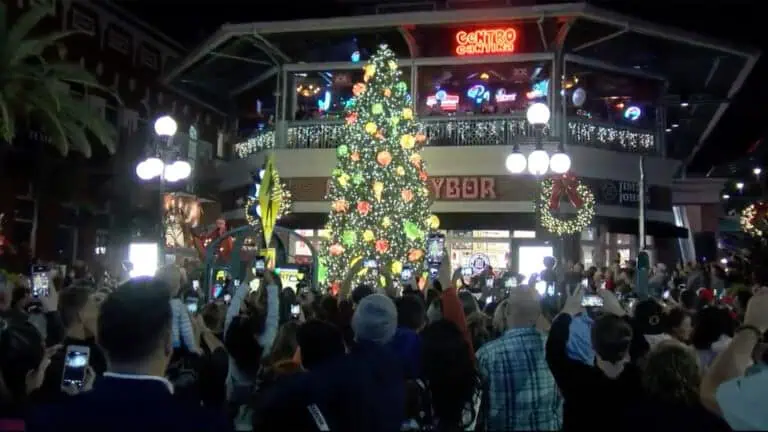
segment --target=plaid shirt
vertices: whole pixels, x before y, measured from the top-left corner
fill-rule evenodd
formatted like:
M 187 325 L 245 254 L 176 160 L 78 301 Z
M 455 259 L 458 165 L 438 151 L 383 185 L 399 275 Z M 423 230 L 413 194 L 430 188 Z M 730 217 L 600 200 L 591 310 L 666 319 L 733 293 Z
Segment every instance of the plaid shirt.
M 487 383 L 488 403 L 485 411 L 487 430 L 528 430 L 548 431 L 560 430 L 562 426 L 562 399 L 545 358 L 545 336 L 534 328 L 520 328 L 509 330 L 500 338 L 485 345 L 477 353 L 478 364 L 481 372 Z

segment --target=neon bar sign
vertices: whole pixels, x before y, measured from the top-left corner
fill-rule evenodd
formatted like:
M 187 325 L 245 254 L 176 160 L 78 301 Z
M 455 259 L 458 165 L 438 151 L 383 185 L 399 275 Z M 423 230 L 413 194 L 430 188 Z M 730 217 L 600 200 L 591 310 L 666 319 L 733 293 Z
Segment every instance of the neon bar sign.
M 457 43 L 455 53 L 460 56 L 472 55 L 511 53 L 515 52 L 516 30 L 512 28 L 502 28 L 498 29 L 482 29 L 469 32 L 463 31 L 458 31 L 455 36 Z

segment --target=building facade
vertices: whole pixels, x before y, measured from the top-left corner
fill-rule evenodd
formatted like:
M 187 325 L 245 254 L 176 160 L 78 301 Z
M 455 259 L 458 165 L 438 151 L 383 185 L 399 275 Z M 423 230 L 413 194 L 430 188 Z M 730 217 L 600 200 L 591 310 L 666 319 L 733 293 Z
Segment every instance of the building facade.
M 34 130 L 16 138 L 20 144 L 4 157 L 6 186 L 0 194 L 0 207 L 5 215 L 3 232 L 22 254 L 69 263 L 75 260 L 93 261 L 111 255 L 115 263 L 123 260 L 120 244 L 131 234 L 143 207 L 154 216 L 155 190 L 153 186 L 139 184 L 134 173 L 135 164 L 151 146 L 153 119 L 162 114 L 172 115 L 180 126 L 175 139 L 182 157 L 189 160 L 195 168 L 191 182 L 180 187 L 192 193 L 215 158 L 214 143 L 224 126 L 225 114 L 211 105 L 162 83 L 160 78 L 172 64 L 187 53 L 182 46 L 108 2 L 66 0 L 55 2 L 55 13 L 42 22 L 37 34 L 74 30 L 80 32 L 65 39 L 59 54 L 66 61 L 80 65 L 95 75 L 100 83 L 120 96 L 120 101 L 101 93 L 86 93 L 72 85 L 71 91 L 87 100 L 96 115 L 102 116 L 117 128 L 119 139 L 116 155 L 109 155 L 94 143 L 94 156 L 89 161 L 77 156 L 53 159 L 45 169 L 35 157 L 40 151 L 30 152 L 24 149 L 45 146 L 46 137 Z M 33 0 L 10 0 L 4 5 L 11 24 L 29 8 L 42 6 L 49 3 Z M 51 174 L 43 178 L 35 174 L 49 168 Z
M 428 143 L 421 155 L 429 165 L 433 210 L 440 218 L 453 261 L 458 267 L 477 254 L 486 256 L 494 267 L 526 272 L 548 254 L 598 267 L 635 258 L 639 245 L 640 157 L 645 158 L 645 245 L 654 251 L 656 261 L 673 262 L 681 257 L 679 239 L 689 237 L 684 221 L 676 220 L 673 209 L 674 181 L 717 123 L 731 94 L 735 93 L 754 64 L 756 53 L 580 4 L 531 7 L 427 11 L 290 22 L 226 25 L 170 72 L 165 80 L 175 82 L 214 73 L 212 52 L 272 63 L 250 71 L 247 78 L 232 76 L 227 93 L 242 111 L 232 114 L 241 120 L 258 111 L 260 121 L 239 133 L 245 136 L 232 145 L 229 162 L 219 168 L 222 207 L 234 224 L 244 221 L 242 204 L 252 173 L 263 163 L 266 153 L 274 153 L 280 174 L 293 194 L 293 213 L 279 221 L 319 243 L 330 205 L 323 199 L 336 158 L 334 149 L 342 142 L 344 102 L 352 96 L 352 85 L 362 80 L 364 62 L 380 43 L 386 43 L 396 52 Z M 572 160 L 571 172 L 592 189 L 597 201 L 595 222 L 581 234 L 558 239 L 541 228 L 535 210 L 540 178 L 509 174 L 503 161 L 516 145 L 526 154 L 536 145 L 535 128 L 526 121 L 526 109 L 533 101 L 548 104 L 552 115 L 542 143 L 550 154 L 563 146 Z M 299 241 L 289 249 L 296 256 L 308 253 Z M 254 41 L 249 52 L 241 48 L 245 38 Z

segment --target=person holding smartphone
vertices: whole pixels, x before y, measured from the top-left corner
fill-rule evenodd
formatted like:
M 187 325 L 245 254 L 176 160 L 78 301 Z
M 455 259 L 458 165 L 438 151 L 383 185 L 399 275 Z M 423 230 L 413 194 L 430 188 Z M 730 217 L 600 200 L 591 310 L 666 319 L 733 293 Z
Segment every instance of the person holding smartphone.
M 108 369 L 102 349 L 96 343 L 95 338 L 99 308 L 106 296 L 101 293 L 93 293 L 88 287 L 80 286 L 73 286 L 64 291 L 61 295 L 59 300 L 61 320 L 65 328 L 65 337 L 60 347 L 51 358 L 51 363 L 46 372 L 45 379 L 39 393 L 42 400 L 55 401 L 61 399 L 75 390 L 79 390 L 90 383 L 94 378 L 102 375 Z M 86 364 L 81 364 L 84 359 Z

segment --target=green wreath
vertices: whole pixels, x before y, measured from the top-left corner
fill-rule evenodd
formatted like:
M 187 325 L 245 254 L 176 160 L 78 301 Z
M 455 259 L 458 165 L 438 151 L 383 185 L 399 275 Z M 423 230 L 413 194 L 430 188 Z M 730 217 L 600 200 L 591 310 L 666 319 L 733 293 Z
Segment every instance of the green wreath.
M 591 224 L 595 213 L 595 197 L 590 189 L 573 176 L 565 175 L 561 177 L 545 179 L 541 181 L 541 192 L 536 204 L 540 223 L 548 231 L 559 236 L 580 233 Z M 559 215 L 552 214 L 557 209 L 563 196 L 567 198 L 577 210 L 575 214 Z

